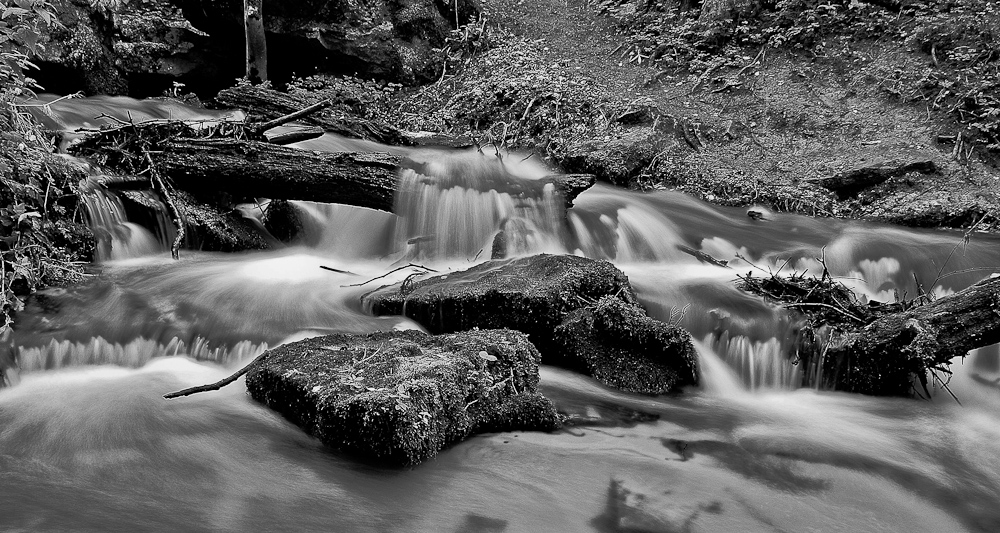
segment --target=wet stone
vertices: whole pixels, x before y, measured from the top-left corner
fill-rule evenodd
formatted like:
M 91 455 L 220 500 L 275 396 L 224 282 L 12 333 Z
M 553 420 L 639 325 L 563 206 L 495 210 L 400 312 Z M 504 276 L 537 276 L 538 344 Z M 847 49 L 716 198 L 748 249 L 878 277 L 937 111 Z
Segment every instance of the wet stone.
M 364 304 L 374 315 L 404 315 L 416 321 L 433 333 L 443 333 L 473 329 L 508 328 L 524 332 L 545 356 L 547 364 L 557 362 L 549 359 L 553 331 L 568 313 L 594 303 L 604 296 L 612 296 L 628 303 L 636 303 L 635 296 L 626 276 L 609 262 L 566 255 L 541 254 L 534 256 L 486 262 L 461 272 L 431 277 L 411 284 L 404 291 L 402 284 L 383 287 L 365 296 Z
M 697 357 L 688 333 L 680 328 L 648 317 L 641 308 L 610 297 L 604 297 L 594 306 L 581 309 L 569 314 L 555 330 L 555 340 L 563 358 L 582 362 L 586 367 L 586 371 L 603 383 L 624 391 L 646 394 L 660 394 L 678 391 L 681 387 L 698 384 Z
M 697 385 L 696 355 L 688 333 L 681 329 L 648 317 L 638 304 L 628 278 L 610 263 L 575 256 L 543 254 L 509 260 L 490 261 L 461 272 L 432 277 L 406 286 L 399 284 L 380 288 L 364 297 L 365 305 L 376 315 L 406 315 L 434 333 L 459 331 L 477 328 L 510 328 L 526 333 L 541 353 L 545 363 L 564 367 L 591 375 L 607 385 L 629 392 L 656 394 L 675 392 L 685 385 Z
M 339 334 L 313 338 L 275 348 L 247 374 L 247 388 L 254 399 L 270 407 L 330 447 L 356 457 L 395 466 L 414 465 L 432 457 L 448 445 L 482 432 L 525 430 L 553 431 L 560 425 L 552 403 L 537 393 L 539 353 L 523 334 L 508 330 L 479 330 L 450 335 L 434 336 L 414 331 L 384 332 L 362 335 Z

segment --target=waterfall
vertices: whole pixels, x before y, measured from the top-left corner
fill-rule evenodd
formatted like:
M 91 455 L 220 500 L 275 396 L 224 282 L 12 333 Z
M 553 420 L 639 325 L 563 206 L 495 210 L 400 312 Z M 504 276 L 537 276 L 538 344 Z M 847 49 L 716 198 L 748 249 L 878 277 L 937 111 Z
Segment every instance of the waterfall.
M 125 342 L 111 342 L 101 337 L 95 337 L 87 342 L 80 342 L 51 340 L 47 345 L 39 347 L 21 348 L 19 356 L 19 366 L 22 371 L 50 370 L 74 366 L 107 364 L 135 368 L 142 367 L 155 357 L 173 356 L 183 354 L 198 360 L 209 361 L 228 366 L 250 360 L 269 348 L 267 343 L 255 344 L 249 341 L 241 341 L 230 347 L 224 346 L 213 346 L 212 342 L 202 337 L 197 337 L 189 344 L 175 337 L 164 343 L 150 339 L 140 338 Z
M 141 225 L 128 221 L 123 203 L 117 195 L 97 184 L 88 184 L 80 194 L 80 198 L 88 223 L 96 238 L 95 261 L 100 262 L 141 257 L 155 254 L 168 250 L 170 234 L 162 230 L 159 237 Z M 164 212 L 160 210 L 160 217 L 165 218 Z

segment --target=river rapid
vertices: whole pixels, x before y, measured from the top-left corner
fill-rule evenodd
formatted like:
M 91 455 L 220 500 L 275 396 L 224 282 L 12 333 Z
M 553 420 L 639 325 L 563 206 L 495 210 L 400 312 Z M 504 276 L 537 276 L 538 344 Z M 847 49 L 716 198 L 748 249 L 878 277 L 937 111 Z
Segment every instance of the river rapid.
M 44 291 L 18 320 L 16 385 L 0 391 L 0 529 L 7 531 L 81 531 L 620 532 L 636 508 L 661 520 L 658 531 L 1000 532 L 1000 355 L 995 345 L 954 363 L 950 388 L 962 404 L 940 390 L 931 401 L 877 398 L 804 388 L 789 345 L 796 319 L 733 286 L 737 271 L 821 272 L 822 262 L 862 298 L 886 300 L 916 292 L 915 281 L 943 296 L 1000 270 L 1000 239 L 987 235 L 927 231 L 765 212 L 762 221 L 670 191 L 639 193 L 599 185 L 583 193 L 564 217 L 550 189 L 531 199 L 511 195 L 504 180 L 540 178 L 553 170 L 517 154 L 380 147 L 330 136 L 299 145 L 310 150 L 383 149 L 403 154 L 425 173 L 403 168 L 395 215 L 353 207 L 296 202 L 304 227 L 300 243 L 276 251 L 227 254 L 182 250 L 179 262 L 169 258 L 167 229 L 145 228 L 127 220 L 114 194 L 95 189 L 86 205 L 106 251 L 93 279 L 81 286 Z M 462 270 L 489 257 L 493 237 L 502 226 L 513 253 L 574 253 L 612 261 L 627 274 L 651 315 L 685 325 L 697 340 L 702 385 L 679 396 L 645 397 L 616 392 L 580 375 L 543 365 L 540 388 L 574 423 L 558 433 L 492 433 L 472 438 L 411 469 L 388 469 L 335 454 L 247 396 L 242 380 L 222 390 L 166 401 L 164 393 L 221 379 L 271 345 L 334 331 L 362 332 L 420 326 L 402 317 L 371 318 L 359 303 L 362 293 L 426 270 L 412 266 L 368 282 L 410 262 L 442 272 Z M 199 117 L 196 111 L 165 103 L 98 98 L 58 102 L 48 116 L 68 130 L 101 114 Z M 696 250 L 730 262 L 732 270 L 701 262 L 683 249 Z M 247 205 L 247 217 L 259 214 L 259 206 Z M 642 498 L 621 499 L 623 489 Z

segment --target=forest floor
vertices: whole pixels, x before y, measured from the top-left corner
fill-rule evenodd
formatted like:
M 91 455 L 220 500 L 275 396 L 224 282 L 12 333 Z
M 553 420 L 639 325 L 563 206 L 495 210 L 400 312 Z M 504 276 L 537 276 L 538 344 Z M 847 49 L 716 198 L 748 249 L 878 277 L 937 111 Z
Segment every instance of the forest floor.
M 917 71 L 933 60 L 909 44 L 893 38 L 858 39 L 843 33 L 809 50 L 749 46 L 704 70 L 663 68 L 632 47 L 626 22 L 594 0 L 486 0 L 483 23 L 462 42 L 467 52 L 455 57 L 439 82 L 397 95 L 395 104 L 407 128 L 468 134 L 509 147 L 532 148 L 566 170 L 594 172 L 607 181 L 642 189 L 673 188 L 722 205 L 754 206 L 813 215 L 858 218 L 925 227 L 972 227 L 994 231 L 1000 223 L 1000 171 L 986 159 L 955 145 L 956 125 L 924 102 L 906 102 L 891 98 L 880 75 L 906 68 Z M 821 180 L 883 173 L 879 184 L 836 193 L 820 185 Z

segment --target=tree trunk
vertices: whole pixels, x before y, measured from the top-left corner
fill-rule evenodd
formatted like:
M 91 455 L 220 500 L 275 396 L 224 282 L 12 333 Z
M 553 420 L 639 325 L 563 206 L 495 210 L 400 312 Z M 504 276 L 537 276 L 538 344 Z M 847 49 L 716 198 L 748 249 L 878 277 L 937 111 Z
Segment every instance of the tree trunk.
M 225 191 L 241 197 L 259 197 L 339 203 L 387 211 L 391 211 L 396 187 L 396 170 L 400 162 L 399 157 L 384 153 L 325 153 L 302 150 L 256 141 L 240 141 L 232 139 L 176 139 L 163 142 L 154 158 L 162 174 L 171 180 L 177 188 L 194 192 Z
M 878 395 L 907 395 L 911 393 L 912 378 L 924 379 L 928 368 L 946 364 L 954 358 L 964 356 L 971 350 L 1000 342 L 1000 278 L 991 278 L 955 294 L 909 310 L 884 317 L 847 336 L 828 351 L 823 363 L 823 385 L 840 390 Z
M 263 0 L 244 0 L 244 14 L 246 49 L 246 77 L 251 84 L 260 84 L 268 79 L 266 41 L 262 15 L 262 6 Z

